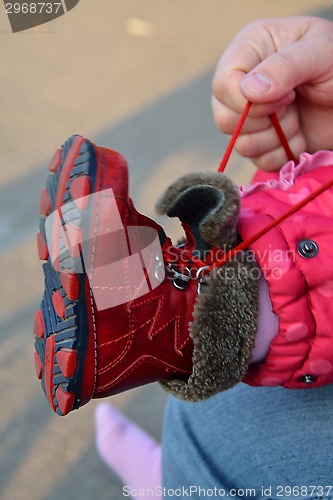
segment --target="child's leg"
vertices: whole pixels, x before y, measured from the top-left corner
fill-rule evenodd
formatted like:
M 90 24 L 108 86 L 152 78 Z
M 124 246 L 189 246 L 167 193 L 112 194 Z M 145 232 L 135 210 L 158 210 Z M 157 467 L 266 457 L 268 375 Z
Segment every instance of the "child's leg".
M 98 406 L 95 413 L 96 429 L 96 443 L 99 454 L 107 464 L 120 478 L 129 491 L 142 489 L 146 491 L 160 487 L 162 483 L 161 470 L 161 446 L 147 434 L 108 403 L 103 403 Z M 148 492 L 149 498 L 155 498 Z M 131 495 L 136 498 L 136 494 Z

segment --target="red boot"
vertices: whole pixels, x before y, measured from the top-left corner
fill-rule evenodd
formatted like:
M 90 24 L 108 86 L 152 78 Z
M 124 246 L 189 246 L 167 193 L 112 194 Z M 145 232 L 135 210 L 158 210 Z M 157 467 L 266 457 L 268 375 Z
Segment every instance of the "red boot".
M 220 324 L 223 316 L 228 320 L 228 301 L 244 299 L 243 295 L 249 292 L 242 276 L 234 298 L 225 289 L 223 274 L 210 276 L 198 301 L 197 296 L 205 253 L 214 245 L 230 247 L 236 239 L 235 219 L 239 205 L 237 188 L 221 174 L 187 177 L 170 188 L 160 203 L 160 211 L 182 219 L 187 239 L 182 248 L 175 248 L 157 223 L 136 211 L 128 194 L 127 164 L 118 152 L 96 146 L 79 135 L 71 137 L 51 160 L 46 188 L 42 192 L 40 206 L 40 231 L 38 235 L 39 258 L 44 261 L 45 291 L 41 305 L 35 316 L 35 356 L 36 370 L 51 408 L 61 416 L 85 404 L 92 398 L 109 396 L 137 386 L 160 380 L 166 381 L 168 388 L 185 399 L 198 400 L 208 397 L 242 376 L 248 360 L 256 322 L 247 321 L 245 353 L 231 347 L 230 332 Z M 243 326 L 236 331 L 237 339 L 243 335 Z M 226 229 L 223 238 L 219 233 L 222 226 Z
M 179 375 L 188 376 L 191 372 L 192 343 L 188 334 L 188 325 L 191 319 L 196 292 L 196 282 L 180 282 L 178 288 L 165 275 L 161 245 L 169 243 L 160 225 L 136 211 L 128 194 L 127 164 L 118 152 L 95 146 L 81 136 L 73 136 L 55 154 L 48 168 L 52 172 L 41 195 L 40 210 L 41 215 L 38 239 L 39 258 L 44 261 L 45 289 L 43 300 L 35 318 L 36 351 L 35 355 L 36 369 L 49 403 L 54 411 L 62 416 L 86 403 L 93 397 L 101 397 L 117 393 L 139 385 Z M 186 283 L 186 294 L 181 288 Z

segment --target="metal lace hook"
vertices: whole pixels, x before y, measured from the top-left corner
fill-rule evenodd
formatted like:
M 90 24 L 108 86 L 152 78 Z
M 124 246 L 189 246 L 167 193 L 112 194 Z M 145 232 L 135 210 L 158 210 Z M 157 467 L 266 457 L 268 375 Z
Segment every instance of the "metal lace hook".
M 201 286 L 206 283 L 205 282 L 206 280 L 200 275 L 202 274 L 204 270 L 208 269 L 211 266 L 203 266 L 199 268 L 196 273 L 196 279 L 198 280 L 197 293 L 200 294 L 201 292 Z
M 187 274 L 182 273 L 173 269 L 172 265 L 170 263 L 168 266 L 168 270 L 172 272 L 173 274 L 172 280 L 173 284 L 177 289 L 181 290 L 185 290 L 188 286 L 189 283 L 191 279 L 191 274 L 190 269 L 186 267 L 185 270 Z

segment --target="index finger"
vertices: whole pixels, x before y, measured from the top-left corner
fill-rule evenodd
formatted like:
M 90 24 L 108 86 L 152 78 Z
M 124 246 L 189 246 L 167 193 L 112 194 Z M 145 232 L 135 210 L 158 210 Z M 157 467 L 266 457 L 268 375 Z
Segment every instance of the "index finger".
M 240 83 L 244 76 L 269 55 L 277 51 L 262 21 L 257 21 L 245 27 L 239 32 L 222 55 L 217 65 L 212 84 L 213 94 L 216 98 L 224 104 L 237 112 L 241 112 L 246 102 L 240 90 Z

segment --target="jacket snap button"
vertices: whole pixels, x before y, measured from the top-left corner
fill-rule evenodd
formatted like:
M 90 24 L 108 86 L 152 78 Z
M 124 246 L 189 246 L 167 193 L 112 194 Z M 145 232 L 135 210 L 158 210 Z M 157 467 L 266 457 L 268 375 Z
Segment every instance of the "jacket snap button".
M 307 385 L 309 385 L 313 383 L 318 377 L 310 374 L 305 374 L 307 375 L 302 376 L 298 379 L 299 381 L 305 383 Z
M 317 255 L 319 248 L 316 242 L 312 240 L 308 239 L 304 239 L 304 240 L 299 241 L 297 245 L 297 250 L 299 254 L 300 255 L 305 258 L 311 258 Z

